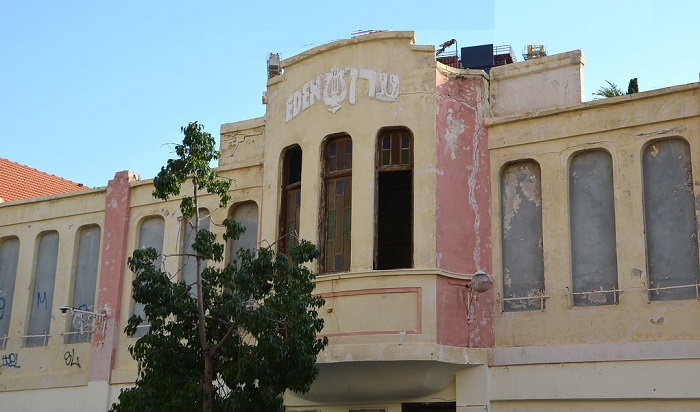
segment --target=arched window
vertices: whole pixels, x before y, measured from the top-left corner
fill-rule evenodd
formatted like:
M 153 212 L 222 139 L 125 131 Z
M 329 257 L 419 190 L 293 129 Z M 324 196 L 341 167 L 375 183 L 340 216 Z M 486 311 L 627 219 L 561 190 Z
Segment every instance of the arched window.
M 160 216 L 152 216 L 144 219 L 139 226 L 138 248 L 146 248 L 153 247 L 159 255 L 163 252 L 164 229 L 164 219 Z M 146 321 L 146 316 L 144 310 L 144 305 L 141 303 L 134 302 L 132 310 L 132 314 L 137 315 Z M 150 326 L 144 321 L 133 336 L 138 337 L 144 336 Z M 161 268 L 162 262 L 162 257 L 159 257 L 155 263 L 157 267 Z
M 254 201 L 250 201 L 234 205 L 230 209 L 230 217 L 245 228 L 244 233 L 236 240 L 230 239 L 228 242 L 228 261 L 230 262 L 234 260 L 237 252 L 241 249 L 253 249 L 257 247 L 258 237 L 258 206 Z
M 39 235 L 37 252 L 34 264 L 35 268 L 33 287 L 31 298 L 32 302 L 25 344 L 28 347 L 47 345 L 50 334 L 51 319 L 58 253 L 59 235 L 57 231 L 48 231 Z
M 281 253 L 287 253 L 292 247 L 298 243 L 301 197 L 301 181 L 302 159 L 302 151 L 300 146 L 295 145 L 286 149 L 283 159 L 281 195 L 281 205 L 279 231 L 279 237 L 280 239 L 278 247 Z
M 196 237 L 194 217 L 183 221 L 181 250 L 183 254 L 181 261 L 182 280 L 188 285 L 192 285 L 191 294 L 195 297 L 197 293 L 196 288 L 197 271 L 196 270 L 196 257 L 194 256 L 197 252 L 192 247 Z M 199 230 L 209 230 L 211 218 L 208 210 L 204 208 L 199 208 Z M 207 267 L 207 263 L 204 259 L 202 262 L 202 270 Z
M 687 141 L 678 138 L 655 141 L 647 146 L 642 157 L 644 198 L 644 209 L 648 273 L 651 292 L 649 296 L 651 300 L 696 299 L 695 283 L 700 275 L 699 271 L 697 228 L 690 147 Z
M 333 272 L 346 271 L 350 270 L 351 246 L 352 169 L 352 140 L 350 136 L 343 134 L 328 139 L 324 146 L 322 171 L 323 175 L 322 214 L 323 218 L 321 226 L 322 242 L 322 255 L 320 272 Z
M 9 332 L 14 290 L 18 263 L 19 249 L 19 239 L 15 236 L 5 237 L 0 239 L 0 350 L 5 348 L 7 343 L 7 337 Z
M 411 268 L 413 264 L 413 139 L 411 133 L 404 129 L 390 129 L 382 132 L 379 136 L 377 150 L 376 179 L 376 205 L 375 214 L 376 218 L 375 251 L 374 268 L 379 270 L 384 269 Z
M 72 307 L 89 311 L 94 311 L 97 276 L 99 268 L 99 260 L 101 236 L 101 230 L 99 226 L 95 225 L 90 225 L 79 228 L 77 236 L 77 248 L 76 252 L 73 281 L 73 292 Z M 70 328 L 65 338 L 65 343 L 75 343 L 88 342 L 91 336 L 87 333 L 80 334 L 79 330 L 73 322 L 70 322 Z
M 503 310 L 508 311 L 520 311 L 540 309 L 543 302 L 539 298 L 544 290 L 544 268 L 543 249 L 541 177 L 539 164 L 532 159 L 508 164 L 502 171 L 500 184 L 501 210 L 501 237 L 503 276 L 503 295 L 507 300 L 503 300 Z
M 612 156 L 605 150 L 590 150 L 578 153 L 572 158 L 569 173 L 569 194 L 570 216 L 573 300 L 574 306 L 589 306 L 611 304 L 618 302 L 616 292 L 592 293 L 587 292 L 616 290 L 618 285 L 616 243 L 613 171 Z

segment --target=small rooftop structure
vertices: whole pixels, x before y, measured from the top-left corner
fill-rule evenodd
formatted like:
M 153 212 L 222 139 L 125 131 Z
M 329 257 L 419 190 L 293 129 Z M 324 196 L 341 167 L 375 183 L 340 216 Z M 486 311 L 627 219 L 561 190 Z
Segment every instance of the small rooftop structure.
M 524 47 L 522 54 L 524 59 L 527 60 L 538 58 L 546 57 L 547 55 L 546 49 L 544 45 L 528 45 Z
M 461 63 L 463 68 L 476 69 L 484 70 L 488 73 L 492 67 L 505 65 L 517 62 L 513 49 L 510 45 L 495 46 L 492 44 L 473 46 L 461 48 Z

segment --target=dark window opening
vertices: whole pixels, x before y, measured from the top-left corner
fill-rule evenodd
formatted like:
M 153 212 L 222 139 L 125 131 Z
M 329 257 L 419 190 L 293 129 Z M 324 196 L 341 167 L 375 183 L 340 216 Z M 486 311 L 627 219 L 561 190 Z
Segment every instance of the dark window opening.
M 320 263 L 320 272 L 337 272 L 350 270 L 351 246 L 352 174 L 352 141 L 350 136 L 342 135 L 327 142 L 324 149 L 323 168 L 324 185 L 322 199 L 322 215 L 324 219 L 321 224 L 322 256 Z
M 402 404 L 402 412 L 452 412 L 456 411 L 456 402 L 438 402 L 436 403 L 406 403 Z
M 286 253 L 294 246 L 298 244 L 299 223 L 300 219 L 301 187 L 301 177 L 302 151 L 299 146 L 294 146 L 286 150 L 284 157 L 283 166 L 281 207 L 279 233 L 280 240 L 278 245 L 280 253 Z
M 378 270 L 388 269 L 409 268 L 413 267 L 413 194 L 412 139 L 409 133 L 405 131 L 391 131 L 381 135 L 378 144 L 376 195 L 376 243 L 374 268 Z

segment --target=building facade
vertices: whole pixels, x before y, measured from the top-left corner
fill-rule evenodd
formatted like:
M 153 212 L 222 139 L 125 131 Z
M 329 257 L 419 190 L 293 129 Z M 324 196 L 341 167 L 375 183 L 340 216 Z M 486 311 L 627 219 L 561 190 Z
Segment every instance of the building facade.
M 692 165 L 700 149 L 700 84 L 696 83 L 592 102 L 583 102 L 583 55 L 577 51 L 481 70 L 457 69 L 436 62 L 434 46 L 415 45 L 412 32 L 379 32 L 326 44 L 280 62 L 283 72 L 268 79 L 265 117 L 221 125 L 220 174 L 233 180 L 231 207 L 221 210 L 216 199 L 204 196 L 202 206 L 213 223 L 231 215 L 247 227 L 246 236 L 228 249 L 274 243 L 283 252 L 297 238 L 312 240 L 321 250 L 315 291 L 327 301 L 321 311 L 330 345 L 318 357 L 319 376 L 308 394 L 284 394 L 288 411 L 466 411 L 693 410 L 700 408 L 700 388 L 692 379 L 700 364 L 697 217 L 700 174 Z M 152 182 L 125 170 L 102 188 L 0 204 L 0 405 L 8 410 L 105 410 L 136 377 L 136 366 L 127 349 L 135 340 L 122 332 L 129 316 L 142 310 L 132 302 L 126 258 L 138 247 L 151 246 L 168 255 L 188 248 L 188 228 L 179 214 L 178 200 L 159 202 L 151 197 Z M 188 276 L 187 262 L 171 257 L 162 262 L 168 270 Z M 493 280 L 492 288 L 478 288 L 472 278 L 483 271 Z

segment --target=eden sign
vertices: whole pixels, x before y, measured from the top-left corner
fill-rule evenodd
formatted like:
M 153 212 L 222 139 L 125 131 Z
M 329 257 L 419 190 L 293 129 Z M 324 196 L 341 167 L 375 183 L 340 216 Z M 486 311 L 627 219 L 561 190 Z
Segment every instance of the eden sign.
M 302 111 L 321 102 L 326 105 L 330 112 L 335 113 L 341 108 L 341 104 L 346 100 L 352 105 L 356 104 L 357 98 L 356 88 L 358 81 L 368 81 L 368 96 L 379 101 L 392 102 L 398 100 L 399 90 L 399 76 L 369 69 L 349 68 L 342 68 L 335 66 L 327 72 L 306 83 L 301 89 L 296 91 L 287 99 L 286 110 L 286 121 L 288 122 L 295 117 Z

